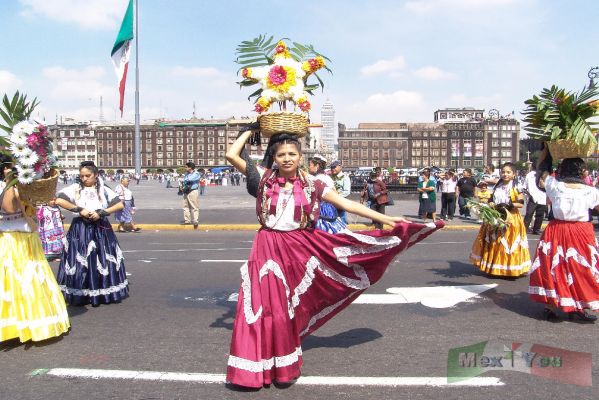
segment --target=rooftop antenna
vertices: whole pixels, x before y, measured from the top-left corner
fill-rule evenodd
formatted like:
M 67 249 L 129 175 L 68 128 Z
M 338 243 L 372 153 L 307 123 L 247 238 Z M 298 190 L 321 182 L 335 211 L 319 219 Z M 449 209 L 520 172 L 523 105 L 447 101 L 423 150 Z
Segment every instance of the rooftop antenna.
M 193 119 L 196 119 L 196 104 L 194 100 L 193 105 L 193 116 L 192 114 Z

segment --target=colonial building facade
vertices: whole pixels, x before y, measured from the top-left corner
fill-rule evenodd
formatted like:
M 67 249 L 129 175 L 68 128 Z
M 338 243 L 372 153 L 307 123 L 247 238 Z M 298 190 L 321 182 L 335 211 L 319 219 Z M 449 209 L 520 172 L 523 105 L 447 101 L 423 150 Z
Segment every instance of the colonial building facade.
M 486 164 L 492 163 L 497 166 L 508 161 L 514 162 L 518 160 L 520 125 L 515 119 L 482 119 L 482 110 L 466 109 L 472 115 L 472 119 L 458 113 L 453 119 L 439 109 L 435 114 L 435 118 L 440 121 L 457 121 L 438 123 L 360 123 L 356 129 L 347 129 L 341 125 L 339 136 L 339 158 L 345 166 L 351 168 L 376 166 L 401 168 L 435 166 L 446 168 L 481 168 Z

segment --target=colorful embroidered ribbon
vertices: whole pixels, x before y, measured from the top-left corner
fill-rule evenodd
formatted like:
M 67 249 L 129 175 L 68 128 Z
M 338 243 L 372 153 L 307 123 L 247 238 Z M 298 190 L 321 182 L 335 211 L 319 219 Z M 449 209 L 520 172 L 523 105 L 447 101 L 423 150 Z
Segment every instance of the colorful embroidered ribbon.
M 294 185 L 292 191 L 294 199 L 294 221 L 301 221 L 301 214 L 302 208 L 306 216 L 310 211 L 310 204 L 303 192 L 303 187 L 301 179 L 297 176 L 292 178 L 287 179 L 283 177 L 278 177 L 273 180 L 272 184 L 267 193 L 270 198 L 269 214 L 276 215 L 276 211 L 281 187 L 288 181 Z

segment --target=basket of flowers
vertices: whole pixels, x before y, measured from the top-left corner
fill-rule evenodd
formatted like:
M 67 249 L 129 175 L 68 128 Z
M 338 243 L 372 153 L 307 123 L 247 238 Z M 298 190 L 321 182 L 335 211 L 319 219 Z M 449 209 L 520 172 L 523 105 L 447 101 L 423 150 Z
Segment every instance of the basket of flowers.
M 2 129 L 9 133 L 8 137 L 3 137 L 0 143 L 3 152 L 10 154 L 15 161 L 15 167 L 16 171 L 8 186 L 17 185 L 20 199 L 32 205 L 38 205 L 45 204 L 55 198 L 59 174 L 56 165 L 56 158 L 53 153 L 52 141 L 46 125 L 27 120 L 37 104 L 35 100 L 31 103 L 26 102 L 26 96 L 17 93 L 11 102 L 5 95 L 3 101 L 3 107 L 0 111 L 6 125 L 0 125 Z
M 304 45 L 294 42 L 289 47 L 284 39 L 275 42 L 273 36 L 260 36 L 251 41 L 243 41 L 237 48 L 237 56 L 236 63 L 240 65 L 240 72 L 243 79 L 238 84 L 243 87 L 259 84 L 261 87 L 251 94 L 248 99 L 254 99 L 254 109 L 258 114 L 258 120 L 261 134 L 267 137 L 284 132 L 291 133 L 301 137 L 306 135 L 308 128 L 308 113 L 311 107 L 308 97 L 318 88 L 324 88 L 324 83 L 316 72 L 323 68 L 331 72 L 324 62 L 331 61 L 325 56 L 317 52 L 312 45 Z M 278 111 L 270 111 L 271 107 L 275 103 L 280 107 Z M 317 79 L 316 83 L 308 83 L 308 79 L 313 76 Z
M 541 93 L 525 101 L 527 108 L 522 112 L 525 116 L 523 121 L 527 124 L 524 128 L 531 138 L 545 141 L 553 158 L 560 158 L 587 157 L 594 153 L 597 147 L 596 135 L 598 122 L 591 120 L 599 115 L 599 89 L 595 84 L 591 84 L 578 93 L 569 92 L 554 85 L 550 89 L 544 88 Z

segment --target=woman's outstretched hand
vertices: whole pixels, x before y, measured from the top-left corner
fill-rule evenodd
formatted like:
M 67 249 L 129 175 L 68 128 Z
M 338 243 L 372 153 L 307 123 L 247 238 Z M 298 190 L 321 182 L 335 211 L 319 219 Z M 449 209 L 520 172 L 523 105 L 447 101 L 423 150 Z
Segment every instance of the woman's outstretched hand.
M 387 218 L 385 219 L 389 220 L 384 223 L 391 226 L 393 226 L 397 223 L 410 223 L 412 222 L 404 217 L 399 217 L 387 216 Z

